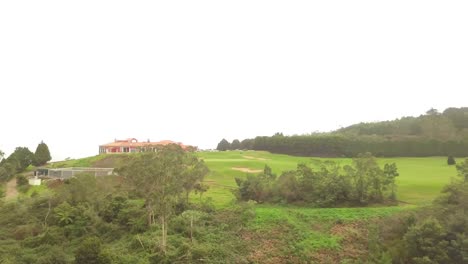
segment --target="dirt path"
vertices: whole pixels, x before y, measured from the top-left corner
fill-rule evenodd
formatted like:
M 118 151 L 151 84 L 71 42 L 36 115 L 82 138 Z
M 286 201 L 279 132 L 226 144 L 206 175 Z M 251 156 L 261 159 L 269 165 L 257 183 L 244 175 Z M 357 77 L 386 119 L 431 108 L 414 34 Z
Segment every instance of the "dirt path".
M 18 194 L 18 192 L 16 188 L 16 178 L 13 178 L 7 183 L 6 188 L 6 192 L 5 199 L 7 200 L 16 197 Z

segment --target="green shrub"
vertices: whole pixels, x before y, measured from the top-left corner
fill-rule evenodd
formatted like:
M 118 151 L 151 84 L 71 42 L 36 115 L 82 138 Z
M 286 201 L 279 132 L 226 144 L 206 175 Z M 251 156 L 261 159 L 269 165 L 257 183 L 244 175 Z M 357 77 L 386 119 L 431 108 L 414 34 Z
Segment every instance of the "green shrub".
M 28 179 L 23 175 L 18 175 L 16 178 L 16 183 L 18 187 L 23 186 L 25 186 L 29 184 Z
M 456 163 L 456 162 L 453 156 L 448 156 L 447 163 L 449 165 L 455 165 Z
M 9 175 L 7 170 L 4 168 L 0 166 L 0 182 L 5 182 L 9 180 L 10 175 Z
M 58 246 L 52 246 L 54 247 L 50 247 L 45 250 L 44 251 L 44 255 L 38 258 L 36 263 L 39 264 L 67 264 L 72 263 L 71 258 L 71 257 L 64 252 L 63 248 L 62 248 Z
M 107 264 L 111 263 L 111 257 L 107 252 L 102 249 L 101 242 L 98 237 L 90 237 L 86 238 L 77 250 L 75 254 L 75 264 Z
M 419 225 L 414 226 L 410 228 L 404 237 L 410 258 L 419 263 L 449 263 L 449 259 L 447 253 L 447 249 L 448 243 L 445 239 L 446 234 L 443 228 L 440 224 L 438 220 L 431 218 L 427 219 Z M 430 259 L 434 262 L 427 262 L 426 259 Z

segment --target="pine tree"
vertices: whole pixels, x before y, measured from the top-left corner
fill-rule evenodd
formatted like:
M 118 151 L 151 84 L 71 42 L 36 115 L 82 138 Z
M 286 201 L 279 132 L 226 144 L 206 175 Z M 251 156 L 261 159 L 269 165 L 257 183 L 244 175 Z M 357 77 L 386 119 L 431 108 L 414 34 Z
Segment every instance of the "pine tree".
M 231 145 L 227 140 L 223 138 L 218 144 L 217 146 L 217 150 L 222 151 L 230 150 L 231 149 Z
M 448 156 L 447 163 L 449 165 L 455 165 L 456 163 L 456 162 L 453 156 Z
M 241 144 L 239 140 L 238 139 L 234 139 L 231 144 L 230 149 L 232 150 L 236 150 L 241 149 Z
M 37 147 L 34 156 L 34 165 L 37 166 L 41 166 L 45 164 L 52 159 L 51 158 L 51 157 L 49 149 L 47 145 L 42 141 L 41 142 Z

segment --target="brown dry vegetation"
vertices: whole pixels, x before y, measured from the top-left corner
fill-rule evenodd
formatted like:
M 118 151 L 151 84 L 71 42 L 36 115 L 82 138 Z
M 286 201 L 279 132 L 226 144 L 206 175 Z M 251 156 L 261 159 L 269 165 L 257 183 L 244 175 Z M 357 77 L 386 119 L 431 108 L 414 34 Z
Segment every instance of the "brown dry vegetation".
M 311 254 L 311 257 L 315 263 L 339 263 L 346 259 L 351 259 L 356 260 L 361 259 L 367 255 L 368 251 L 367 245 L 368 237 L 368 227 L 366 223 L 358 222 L 353 222 L 349 223 L 340 223 L 333 226 L 330 231 L 331 234 L 342 238 L 341 243 L 341 250 L 332 250 L 328 249 L 320 250 Z
M 277 227 L 267 231 L 261 231 L 245 232 L 242 234 L 242 238 L 249 243 L 254 245 L 248 257 L 248 260 L 253 263 L 277 264 L 290 263 L 302 263 L 298 257 L 293 256 L 287 252 L 288 247 L 287 243 L 287 239 L 285 239 L 285 235 L 287 235 L 287 228 Z

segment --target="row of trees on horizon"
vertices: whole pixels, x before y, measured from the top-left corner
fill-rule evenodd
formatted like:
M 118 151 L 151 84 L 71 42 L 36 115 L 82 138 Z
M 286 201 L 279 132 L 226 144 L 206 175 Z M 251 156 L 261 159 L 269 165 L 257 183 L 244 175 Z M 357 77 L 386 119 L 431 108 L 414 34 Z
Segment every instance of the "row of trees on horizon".
M 220 151 L 240 149 L 267 151 L 274 153 L 302 156 L 354 157 L 361 153 L 370 152 L 377 156 L 393 157 L 398 156 L 454 156 L 463 157 L 468 156 L 468 107 L 462 108 L 449 108 L 441 113 L 434 109 L 428 110 L 425 114 L 418 117 L 405 117 L 397 120 L 371 123 L 360 123 L 328 133 L 320 133 L 286 136 L 281 133 L 277 133 L 272 136 L 258 136 L 252 139 L 245 139 L 241 141 L 235 139 L 231 143 L 225 139 L 221 140 L 216 149 Z

